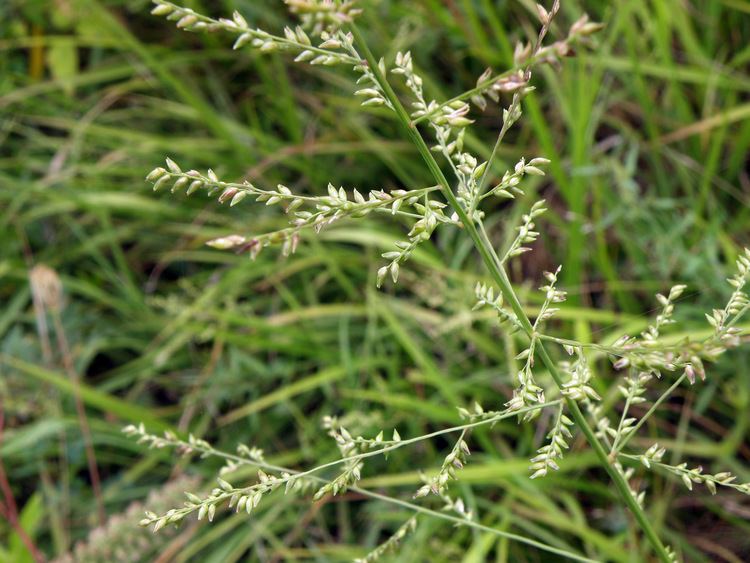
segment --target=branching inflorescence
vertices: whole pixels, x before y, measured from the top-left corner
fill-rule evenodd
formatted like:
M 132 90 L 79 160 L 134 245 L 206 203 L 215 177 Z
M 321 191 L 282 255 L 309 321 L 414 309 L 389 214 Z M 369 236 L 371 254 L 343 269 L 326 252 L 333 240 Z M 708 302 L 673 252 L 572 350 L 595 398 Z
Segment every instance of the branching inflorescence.
M 550 9 L 537 6 L 541 29 L 533 41 L 516 47 L 514 69 L 496 75 L 489 69 L 478 78 L 475 88 L 442 102 L 428 97 L 410 51 L 397 53 L 392 63 L 374 57 L 353 21 L 360 11 L 353 2 L 333 0 L 286 0 L 291 12 L 298 15 L 302 24 L 277 35 L 252 27 L 238 12 L 230 19 L 212 19 L 170 2 L 156 0 L 152 13 L 174 20 L 178 27 L 189 31 L 223 31 L 235 36 L 234 48 L 249 46 L 263 52 L 289 52 L 297 62 L 327 66 L 344 65 L 354 70 L 363 107 L 380 106 L 401 122 L 434 178 L 437 185 L 410 189 L 358 191 L 329 185 L 323 195 L 297 194 L 283 184 L 269 190 L 248 182 L 222 182 L 214 172 L 184 171 L 170 158 L 146 177 L 156 189 L 170 187 L 190 194 L 202 190 L 233 206 L 248 198 L 269 206 L 281 206 L 290 219 L 290 227 L 265 234 L 231 234 L 209 242 L 213 247 L 248 252 L 253 259 L 266 246 L 280 245 L 284 256 L 294 252 L 305 230 L 318 231 L 340 220 L 360 218 L 375 212 L 397 215 L 411 222 L 406 238 L 381 256 L 387 261 L 377 272 L 377 285 L 398 281 L 400 269 L 415 249 L 443 226 L 459 226 L 470 236 L 493 280 L 476 283 L 476 307 L 490 307 L 509 332 L 526 336 L 525 348 L 514 358 L 518 364 L 512 396 L 497 401 L 506 407 L 496 411 L 458 406 L 464 425 L 413 438 L 402 438 L 395 428 L 371 438 L 352 435 L 334 416 L 324 419 L 324 428 L 337 444 L 340 458 L 304 472 L 269 465 L 259 450 L 240 445 L 237 455 L 223 454 L 196 437 L 183 441 L 172 432 L 160 437 L 149 434 L 143 427 L 130 426 L 124 430 L 152 447 L 173 447 L 183 452 L 223 458 L 226 464 L 215 488 L 206 496 L 189 493 L 185 505 L 160 514 L 148 513 L 141 523 L 158 529 L 194 514 L 211 521 L 221 505 L 249 513 L 267 496 L 279 492 L 311 493 L 314 501 L 353 491 L 458 524 L 485 529 L 448 490 L 469 458 L 468 434 L 474 427 L 512 418 L 528 424 L 548 408 L 552 418 L 546 439 L 531 459 L 531 478 L 540 478 L 557 469 L 576 429 L 582 432 L 661 561 L 673 561 L 676 556 L 661 541 L 642 509 L 646 492 L 630 484 L 635 464 L 679 477 L 688 488 L 700 482 L 713 492 L 722 485 L 750 495 L 750 484 L 737 484 L 735 476 L 725 472 L 709 475 L 700 468 L 663 464 L 664 449 L 655 444 L 642 453 L 625 450 L 630 440 L 664 400 L 686 380 L 691 384 L 706 378 L 705 364 L 739 343 L 738 321 L 750 305 L 744 290 L 750 277 L 750 250 L 737 261 L 737 274 L 729 280 L 734 290 L 726 306 L 706 316 L 714 331 L 705 340 L 674 342 L 663 337 L 686 286 L 676 285 L 665 295 L 656 295 L 661 308 L 653 323 L 637 337 L 627 335 L 609 345 L 580 342 L 546 334 L 546 328 L 567 296 L 557 285 L 559 269 L 545 274 L 542 306 L 533 318 L 519 300 L 504 270 L 510 261 L 529 250 L 539 237 L 535 223 L 545 210 L 544 201 L 535 202 L 523 216 L 515 237 L 504 251 L 497 253 L 485 230 L 483 205 L 492 197 L 508 200 L 524 194 L 523 186 L 528 176 L 543 176 L 548 160 L 541 157 L 522 158 L 509 170 L 498 173 L 496 157 L 507 131 L 520 119 L 523 99 L 533 88 L 529 85 L 535 66 L 559 61 L 601 27 L 584 16 L 572 25 L 564 38 L 545 46 L 545 40 L 561 5 L 555 0 Z M 444 503 L 444 513 L 358 487 L 367 459 L 452 431 L 460 434 L 437 472 L 425 478 L 414 499 L 437 495 Z M 489 102 L 500 103 L 503 96 L 510 96 L 490 158 L 485 161 L 467 151 L 464 141 L 467 128 L 473 124 L 471 103 L 483 111 Z M 605 355 L 624 374 L 618 387 L 625 401 L 619 415 L 611 420 L 591 382 L 590 351 Z M 417 524 L 417 516 L 409 518 L 391 537 L 360 561 L 373 561 L 396 546 Z M 656 379 L 673 377 L 670 387 L 640 417 L 631 407 L 648 401 L 649 385 Z M 244 463 L 259 468 L 253 484 L 233 486 L 225 476 Z M 407 111 L 387 78 L 389 74 L 401 76 L 411 112 Z M 558 344 L 569 357 L 555 362 L 545 346 Z M 512 538 L 560 554 L 560 550 L 518 536 Z M 449 182 L 433 154 L 439 157 L 453 178 Z M 428 144 L 419 126 L 424 125 L 432 139 Z M 536 370 L 536 360 L 541 360 L 546 373 Z M 320 476 L 335 467 L 337 474 Z M 586 559 L 565 551 L 572 559 Z

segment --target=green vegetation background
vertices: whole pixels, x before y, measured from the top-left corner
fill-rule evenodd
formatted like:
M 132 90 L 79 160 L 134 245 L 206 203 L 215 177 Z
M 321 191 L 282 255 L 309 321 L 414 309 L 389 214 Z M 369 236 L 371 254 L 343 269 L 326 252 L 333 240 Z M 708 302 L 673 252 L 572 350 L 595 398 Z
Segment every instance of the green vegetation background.
M 405 225 L 379 220 L 341 224 L 305 241 L 288 261 L 267 250 L 257 261 L 204 247 L 205 240 L 233 232 L 246 234 L 279 228 L 286 218 L 250 204 L 225 209 L 206 197 L 152 193 L 143 176 L 168 155 L 187 167 L 216 169 L 222 177 L 321 193 L 328 182 L 363 189 L 425 186 L 430 181 L 414 150 L 384 112 L 360 109 L 347 72 L 293 64 L 283 56 L 231 51 L 227 36 L 187 34 L 150 15 L 141 0 L 8 0 L 0 4 L 0 394 L 5 423 L 0 452 L 25 529 L 48 557 L 60 556 L 96 526 L 97 518 L 70 382 L 52 327 L 50 356 L 44 355 L 32 304 L 28 269 L 41 262 L 59 273 L 66 296 L 61 320 L 91 426 L 108 515 L 118 514 L 182 472 L 203 478 L 209 488 L 215 462 L 178 460 L 171 451 L 146 451 L 119 433 L 126 422 L 190 431 L 232 451 L 238 442 L 263 448 L 273 462 L 306 467 L 335 458 L 337 449 L 319 428 L 324 414 L 339 414 L 355 431 L 373 435 L 382 427 L 410 437 L 458 422 L 455 406 L 478 402 L 498 409 L 510 393 L 517 342 L 499 331 L 488 314 L 470 312 L 473 286 L 481 270 L 467 238 L 445 229 L 403 268 L 398 287 L 375 291 L 373 274 Z M 594 342 L 644 328 L 654 292 L 685 282 L 690 288 L 678 309 L 678 333 L 697 334 L 708 330 L 702 314 L 727 299 L 726 278 L 738 250 L 750 242 L 748 152 L 750 144 L 750 2 L 743 0 L 564 1 L 558 25 L 566 27 L 585 11 L 606 24 L 593 49 L 537 74 L 521 120 L 500 152 L 505 166 L 526 155 L 551 158 L 551 175 L 531 186 L 527 199 L 488 210 L 494 239 L 501 246 L 535 196 L 551 202 L 534 252 L 514 266 L 513 279 L 533 309 L 541 272 L 563 263 L 562 287 L 571 293 L 555 330 Z M 643 561 L 623 547 L 634 540 L 624 512 L 590 454 L 573 450 L 555 474 L 531 483 L 526 467 L 544 432 L 510 422 L 473 434 L 473 455 L 456 489 L 486 524 L 611 561 Z M 254 517 L 230 517 L 154 539 L 125 518 L 107 534 L 109 548 L 138 540 L 140 560 L 188 561 L 289 560 L 339 561 L 363 554 L 407 518 L 402 511 L 349 496 L 320 505 L 281 496 L 263 503 Z M 499 71 L 511 65 L 513 44 L 536 29 L 533 4 L 524 0 L 372 0 L 361 22 L 380 56 L 411 48 L 432 96 L 449 97 L 469 88 L 488 65 Z M 675 455 L 749 481 L 750 353 L 740 348 L 712 367 L 707 382 L 678 390 L 647 430 Z M 656 478 L 649 485 L 648 511 L 667 539 L 695 561 L 747 561 L 750 556 L 750 502 L 734 493 L 687 492 L 681 484 Z M 550 561 L 549 557 L 512 543 L 425 519 L 398 555 L 404 561 Z M 363 485 L 408 497 L 420 483 L 417 468 L 436 468 L 449 445 L 438 441 L 366 464 Z M 215 16 L 238 10 L 262 27 L 279 30 L 288 19 L 280 1 L 224 0 L 189 4 Z M 501 110 L 490 106 L 478 119 L 469 141 L 472 150 L 487 157 Z M 16 533 L 0 520 L 0 562 L 32 561 Z M 600 361 L 595 384 L 610 408 L 616 401 L 615 376 L 606 361 Z

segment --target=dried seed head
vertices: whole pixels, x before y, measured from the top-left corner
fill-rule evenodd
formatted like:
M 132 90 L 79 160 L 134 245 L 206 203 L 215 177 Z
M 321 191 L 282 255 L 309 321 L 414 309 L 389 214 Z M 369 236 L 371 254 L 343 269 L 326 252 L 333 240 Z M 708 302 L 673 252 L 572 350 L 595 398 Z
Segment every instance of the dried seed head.
M 63 294 L 61 281 L 55 270 L 43 264 L 38 264 L 31 269 L 29 276 L 31 288 L 34 299 L 50 310 L 59 312 L 62 308 L 63 302 Z

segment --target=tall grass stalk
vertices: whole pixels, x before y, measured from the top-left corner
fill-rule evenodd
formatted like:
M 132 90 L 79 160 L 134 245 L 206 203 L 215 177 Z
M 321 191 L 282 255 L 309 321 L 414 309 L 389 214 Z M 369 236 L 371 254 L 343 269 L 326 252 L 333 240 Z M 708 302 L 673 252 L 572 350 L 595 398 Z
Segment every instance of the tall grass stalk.
M 535 331 L 504 270 L 494 252 L 494 248 L 480 222 L 478 228 L 475 222 L 458 202 L 449 183 L 430 150 L 390 85 L 378 67 L 378 63 L 357 26 L 352 24 L 350 28 L 372 71 L 395 110 L 397 116 L 435 179 L 441 187 L 441 192 L 459 217 L 487 269 L 519 320 L 530 342 L 536 339 Z M 622 475 L 612 467 L 611 460 L 581 411 L 576 401 L 565 396 L 565 401 L 577 424 L 584 434 L 602 466 L 608 473 L 623 500 L 630 509 L 660 560 L 669 563 L 672 559 L 641 506 L 636 501 Z M 537 342 L 535 349 L 557 386 L 562 390 L 564 383 L 555 363 L 551 358 L 542 342 Z

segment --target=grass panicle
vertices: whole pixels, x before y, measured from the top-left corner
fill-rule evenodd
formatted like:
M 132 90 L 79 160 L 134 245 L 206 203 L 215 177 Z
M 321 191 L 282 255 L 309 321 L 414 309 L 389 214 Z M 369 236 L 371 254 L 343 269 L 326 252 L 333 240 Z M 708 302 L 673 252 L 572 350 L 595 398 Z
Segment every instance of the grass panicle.
M 624 447 L 653 411 L 639 417 L 630 410 L 645 401 L 649 383 L 667 373 L 679 372 L 694 385 L 696 374 L 705 379 L 704 361 L 712 361 L 726 349 L 738 344 L 739 329 L 734 326 L 749 305 L 743 290 L 750 270 L 750 252 L 738 260 L 738 274 L 729 281 L 735 289 L 725 308 L 706 316 L 715 332 L 702 342 L 663 343 L 663 332 L 674 323 L 675 304 L 687 286 L 675 285 L 666 296 L 656 295 L 661 308 L 654 321 L 637 338 L 626 336 L 602 350 L 612 359 L 614 369 L 625 372 L 620 390 L 625 401 L 618 423 L 612 424 L 596 404 L 603 399 L 595 390 L 583 342 L 559 339 L 545 332 L 567 294 L 557 287 L 559 270 L 545 273 L 542 305 L 532 318 L 509 283 L 506 270 L 514 259 L 532 250 L 540 235 L 535 223 L 545 210 L 544 200 L 534 204 L 524 213 L 516 235 L 501 258 L 487 237 L 482 206 L 490 195 L 509 200 L 525 194 L 521 186 L 526 176 L 544 176 L 548 158 L 520 159 L 492 188 L 486 189 L 499 147 L 508 131 L 522 116 L 522 102 L 534 89 L 529 85 L 534 67 L 571 54 L 571 48 L 601 28 L 584 16 L 573 25 L 565 38 L 547 46 L 544 42 L 561 7 L 558 0 L 549 8 L 536 6 L 541 26 L 535 42 L 517 47 L 514 60 L 519 69 L 498 77 L 487 71 L 477 81 L 477 87 L 444 103 L 428 97 L 410 51 L 398 51 L 393 62 L 375 58 L 353 20 L 353 4 L 289 3 L 293 13 L 303 13 L 302 28 L 287 28 L 282 36 L 251 28 L 238 13 L 231 19 L 214 20 L 175 5 L 157 0 L 154 14 L 165 15 L 187 31 L 216 30 L 239 34 L 235 48 L 248 43 L 262 52 L 291 51 L 299 62 L 352 65 L 360 88 L 354 95 L 363 99 L 362 107 L 383 107 L 405 127 L 438 186 L 429 188 L 369 191 L 369 197 L 329 185 L 327 195 L 299 196 L 281 184 L 276 190 L 260 190 L 248 182 L 240 184 L 221 182 L 211 170 L 205 176 L 194 171 L 185 173 L 172 161 L 148 174 L 156 189 L 171 184 L 172 191 L 204 189 L 232 206 L 248 196 L 269 206 L 279 204 L 293 217 L 290 229 L 264 234 L 230 235 L 208 243 L 217 248 L 238 248 L 255 256 L 264 245 L 281 242 L 284 256 L 295 250 L 301 229 L 312 226 L 316 232 L 343 217 L 358 218 L 376 210 L 413 219 L 407 240 L 396 243 L 397 250 L 382 255 L 389 262 L 376 273 L 379 288 L 387 277 L 397 284 L 402 266 L 419 246 L 432 238 L 437 228 L 458 227 L 467 232 L 484 260 L 496 287 L 480 281 L 476 287 L 477 307 L 490 306 L 510 331 L 527 334 L 528 344 L 514 359 L 522 363 L 513 392 L 501 414 L 517 414 L 520 422 L 527 425 L 541 415 L 550 397 L 557 398 L 547 440 L 531 459 L 532 480 L 557 470 L 577 427 L 581 430 L 661 561 L 673 561 L 676 555 L 664 545 L 644 512 L 645 492 L 632 488 L 633 468 L 624 469 L 623 462 L 639 459 L 644 466 L 676 475 L 689 487 L 702 482 L 714 493 L 718 483 L 746 492 L 730 473 L 704 474 L 701 469 L 663 464 L 664 450 L 653 444 L 645 454 L 627 453 Z M 269 474 L 259 468 L 255 485 L 236 487 L 222 479 L 208 497 L 190 496 L 186 507 L 147 517 L 142 523 L 158 529 L 195 511 L 212 521 L 217 507 L 224 503 L 249 513 L 263 498 L 283 486 L 287 492 L 296 488 L 300 478 L 331 466 L 327 464 L 307 472 Z M 315 490 L 313 501 L 355 489 L 362 478 L 366 457 L 429 438 L 424 436 L 404 441 L 395 430 L 393 440 L 385 442 L 382 431 L 373 441 L 354 436 L 330 416 L 324 426 L 339 447 L 341 471 Z M 477 406 L 471 411 L 457 404 L 463 417 L 473 421 L 464 427 L 436 474 L 417 491 L 415 499 L 438 494 L 457 514 L 466 515 L 463 501 L 453 501 L 448 494 L 450 482 L 459 479 L 470 452 L 467 442 L 470 427 L 503 416 Z M 475 120 L 468 98 L 481 110 L 487 110 L 487 99 L 499 103 L 502 95 L 511 95 L 511 104 L 502 111 L 502 126 L 488 160 L 483 160 L 468 150 L 466 136 Z M 412 516 L 388 540 L 360 561 L 375 560 L 413 529 L 417 520 Z M 408 114 L 387 78 L 389 73 L 402 76 L 413 110 Z M 155 447 L 179 444 L 175 435 L 156 438 L 133 426 L 126 430 Z M 545 346 L 558 343 L 576 361 L 554 360 Z M 431 149 L 417 124 L 425 125 L 435 143 Z M 448 180 L 433 154 L 439 154 L 452 179 Z M 581 407 L 595 417 L 596 430 L 590 427 Z M 538 358 L 552 378 L 537 373 Z M 303 28 L 322 40 L 316 47 Z M 196 447 L 192 439 L 184 448 Z M 203 451 L 214 453 L 206 443 Z

